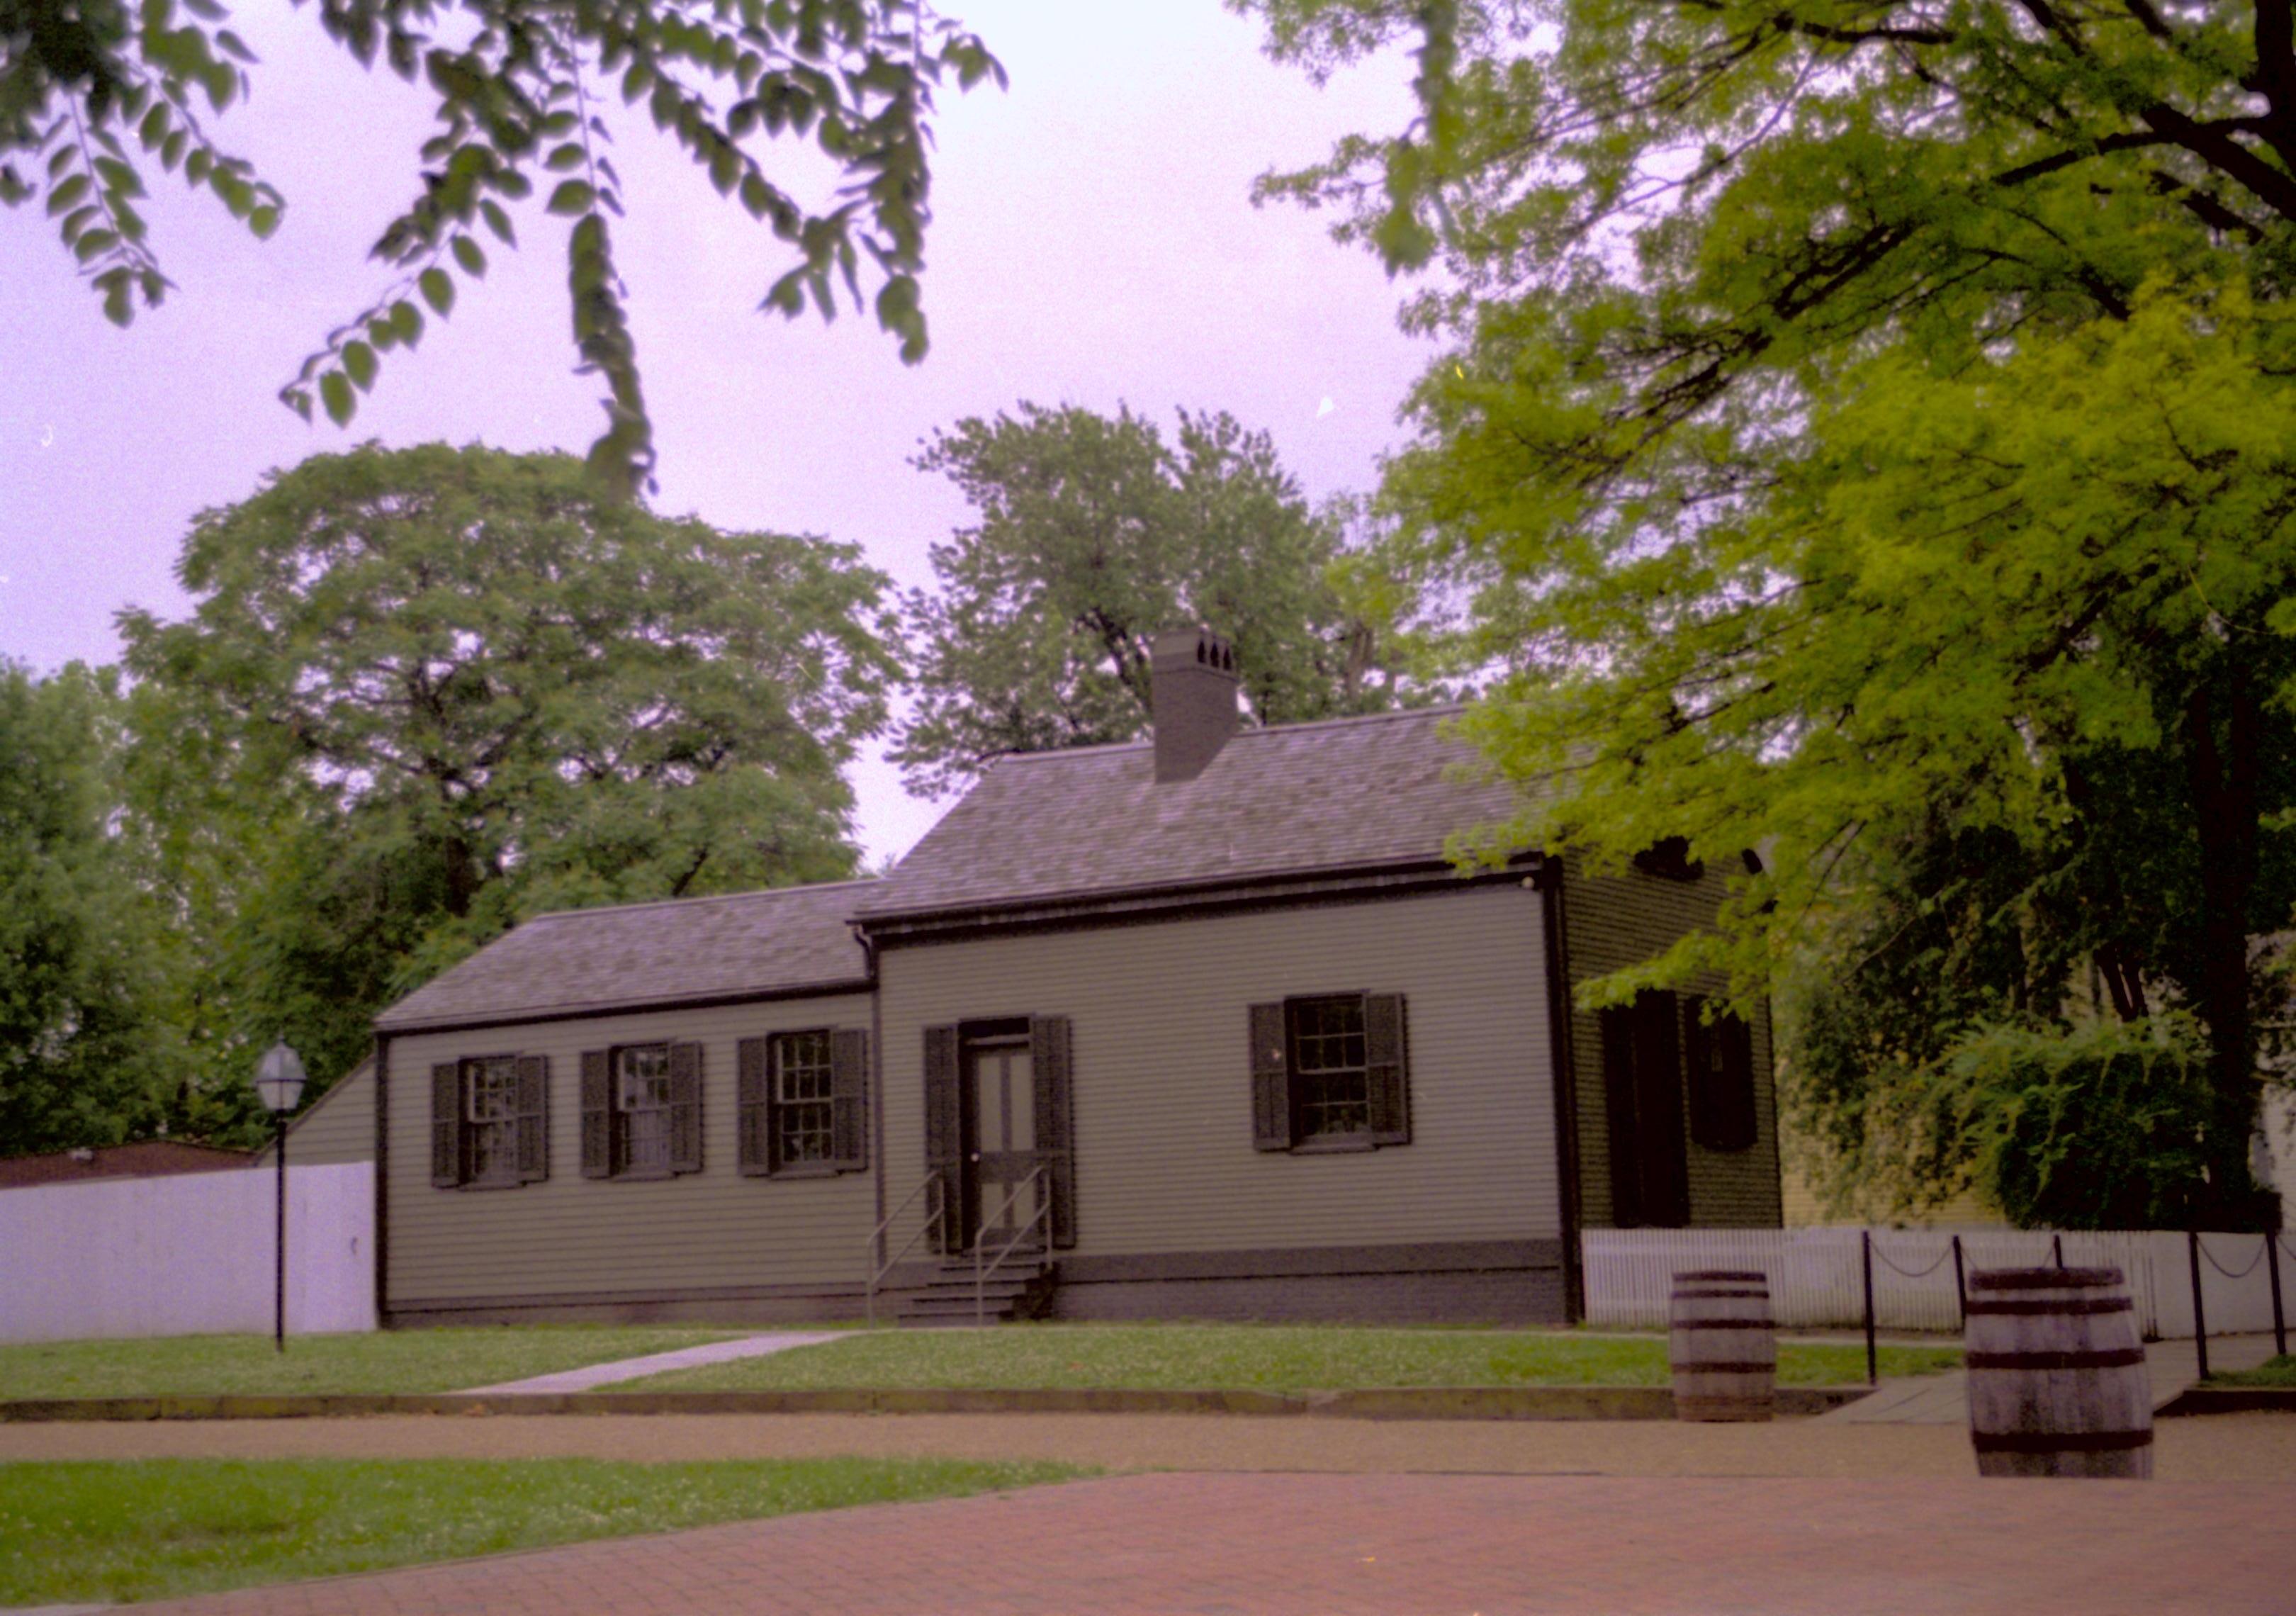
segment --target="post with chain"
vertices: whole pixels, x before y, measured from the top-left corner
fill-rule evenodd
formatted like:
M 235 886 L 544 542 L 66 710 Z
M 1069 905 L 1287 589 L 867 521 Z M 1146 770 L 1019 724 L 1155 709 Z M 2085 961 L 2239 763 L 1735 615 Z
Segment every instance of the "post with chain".
M 1876 1318 L 1874 1285 L 1872 1235 L 1870 1229 L 1861 1229 L 1861 1253 L 1864 1300 L 1864 1317 L 1868 1384 L 1878 1384 L 1878 1358 L 1876 1341 Z
M 2052 1233 L 2052 1251 L 2054 1266 L 2061 1271 L 2065 1266 L 2061 1234 Z
M 2204 1382 L 2210 1378 L 2207 1336 L 2204 1311 L 2201 1263 L 2202 1249 L 2198 1230 L 2188 1230 L 2188 1250 L 2191 1275 L 2191 1286 L 2199 1378 Z
M 2288 1350 L 2279 1266 L 2280 1236 L 2276 1231 L 2267 1231 L 2264 1236 L 2267 1243 L 2266 1254 L 2273 1312 L 2276 1355 L 2285 1358 Z
M 1956 1283 L 1958 1319 L 1958 1328 L 1965 1332 L 1967 1327 L 1967 1302 L 1962 1237 L 1956 1233 L 1950 1241 Z

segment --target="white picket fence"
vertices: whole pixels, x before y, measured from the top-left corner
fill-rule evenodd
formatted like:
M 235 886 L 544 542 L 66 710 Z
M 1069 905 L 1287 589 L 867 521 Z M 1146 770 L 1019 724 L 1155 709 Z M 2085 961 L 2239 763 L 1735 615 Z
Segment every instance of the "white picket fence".
M 250 1169 L 135 1179 L 110 1179 L 0 1190 L 0 1342 L 224 1333 L 269 1333 L 275 1304 L 275 1177 L 272 1170 Z M 292 1333 L 374 1329 L 373 1168 L 370 1162 L 288 1168 L 287 1324 Z
M 1767 1276 L 1774 1315 L 1784 1328 L 1861 1328 L 1865 1316 L 1860 1235 L 1871 1235 L 1876 1327 L 1895 1331 L 1958 1331 L 1960 1323 L 1953 1258 L 1956 1232 L 1851 1228 L 1766 1230 L 1588 1230 L 1582 1236 L 1587 1318 L 1591 1325 L 1633 1328 L 1665 1327 L 1674 1272 L 1699 1268 L 1759 1270 Z M 1964 1270 L 2048 1265 L 2061 1257 L 2066 1266 L 2112 1266 L 2124 1272 L 2146 1338 L 2190 1338 L 2194 1333 L 2191 1249 L 2185 1232 L 2052 1232 L 1987 1229 L 1958 1232 Z M 2264 1235 L 2217 1233 L 2202 1235 L 2202 1308 L 2210 1334 L 2269 1331 L 2274 1322 Z M 2284 1307 L 2296 1314 L 2296 1238 L 2282 1237 L 2277 1250 Z

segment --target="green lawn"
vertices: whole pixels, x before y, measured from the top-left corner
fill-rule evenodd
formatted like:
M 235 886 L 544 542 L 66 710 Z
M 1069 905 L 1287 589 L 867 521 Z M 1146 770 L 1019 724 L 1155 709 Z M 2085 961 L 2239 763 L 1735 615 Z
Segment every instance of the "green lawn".
M 1611 1338 L 1558 1332 L 1455 1331 L 1329 1326 L 1033 1325 L 988 1331 L 885 1332 L 739 1362 L 652 1376 L 616 1389 L 1095 1388 L 1297 1390 L 1335 1388 L 1557 1384 L 1657 1385 L 1669 1379 L 1664 1337 Z M 1780 1349 L 1780 1379 L 1790 1384 L 1849 1383 L 1866 1378 L 1863 1345 L 1786 1343 Z M 1880 1365 L 1884 1375 L 1933 1373 L 1959 1366 L 1958 1349 L 1884 1346 Z
M 2269 1359 L 2262 1365 L 2248 1370 L 2218 1374 L 2211 1376 L 2208 1383 L 2211 1385 L 2286 1388 L 2296 1388 L 2296 1355 L 2282 1355 Z
M 0 1465 L 0 1605 L 141 1600 L 825 1508 L 982 1492 L 1086 1473 L 1050 1464 L 819 1459 L 771 1462 L 643 1464 L 596 1461 L 188 1461 L 29 1463 Z
M 441 1329 L 291 1337 L 282 1356 L 267 1336 L 219 1336 L 73 1341 L 0 1347 L 0 1399 L 142 1396 L 164 1394 L 400 1393 L 457 1390 L 723 1339 L 734 1332 L 689 1327 L 533 1326 Z

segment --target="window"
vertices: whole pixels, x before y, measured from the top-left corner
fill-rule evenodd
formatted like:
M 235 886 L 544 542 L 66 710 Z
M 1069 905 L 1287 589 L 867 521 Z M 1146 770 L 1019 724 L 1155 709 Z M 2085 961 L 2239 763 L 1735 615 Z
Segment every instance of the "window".
M 546 1178 L 548 1059 L 541 1055 L 498 1054 L 439 1062 L 432 1067 L 432 1184 L 441 1188 L 510 1186 Z
M 1352 996 L 1290 1001 L 1288 1005 L 1293 1142 L 1368 1135 L 1370 1128 L 1369 1085 L 1363 998 Z
M 702 1052 L 700 1044 L 670 1042 L 626 1046 L 585 1052 L 582 1056 L 582 1173 L 585 1177 L 653 1178 L 702 1170 Z
M 1407 1144 L 1410 1140 L 1407 1043 L 1404 997 L 1398 995 L 1354 993 L 1306 996 L 1250 1008 L 1254 1147 L 1265 1151 L 1365 1148 Z
M 659 1044 L 620 1047 L 613 1051 L 615 1071 L 615 1103 L 620 1126 L 617 1129 L 617 1174 L 668 1174 L 671 1169 L 669 1046 Z
M 826 1029 L 774 1035 L 771 1049 L 775 1159 L 780 1165 L 831 1161 L 834 1155 L 834 1078 L 832 1038 Z
M 516 1181 L 516 1061 L 514 1056 L 493 1056 L 462 1062 L 465 1108 L 467 1167 L 465 1182 L 480 1183 Z
M 821 1177 L 866 1170 L 868 1165 L 867 1095 L 870 1066 L 868 1033 L 860 1029 L 818 1028 L 783 1031 L 738 1041 L 737 1047 L 737 1151 L 740 1172 L 750 1176 Z
M 1759 1128 L 1750 1024 L 1726 1011 L 1706 1021 L 1706 1001 L 1692 996 L 1685 998 L 1683 1013 L 1692 1139 L 1704 1149 L 1724 1153 L 1743 1152 L 1757 1144 Z

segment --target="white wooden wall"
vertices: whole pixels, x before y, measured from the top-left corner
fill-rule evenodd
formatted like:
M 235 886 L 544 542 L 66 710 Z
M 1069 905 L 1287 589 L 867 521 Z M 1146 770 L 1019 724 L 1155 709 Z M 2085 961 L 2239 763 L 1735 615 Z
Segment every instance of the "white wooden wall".
M 1855 1227 L 1774 1230 L 1587 1230 L 1582 1235 L 1588 1323 L 1600 1327 L 1664 1328 L 1674 1272 L 1697 1268 L 1758 1269 L 1768 1276 L 1774 1316 L 1784 1327 L 1842 1329 L 1863 1326 L 1860 1230 Z M 2141 1328 L 2148 1338 L 2190 1337 L 2194 1333 L 2189 1246 L 2182 1231 L 2062 1233 L 2062 1258 L 2067 1266 L 2113 1266 L 2127 1276 Z M 1950 1246 L 1953 1231 L 1874 1229 L 1875 1319 L 1882 1330 L 1956 1331 L 1959 1325 Z M 2210 1334 L 2267 1331 L 2273 1326 L 2269 1276 L 2263 1264 L 2264 1235 L 2203 1234 L 2202 1303 Z M 1965 1269 L 2047 1265 L 2054 1257 L 2049 1231 L 1983 1229 L 1960 1232 Z M 2296 1236 L 2283 1236 L 2279 1259 L 2284 1306 L 2296 1325 Z
M 139 1336 L 270 1332 L 275 1310 L 275 1174 L 266 1168 L 0 1190 L 0 1341 L 15 1342 Z M 294 1167 L 290 1160 L 287 1314 L 290 1333 L 366 1331 L 376 1327 L 373 1287 L 373 1170 L 371 1162 Z

